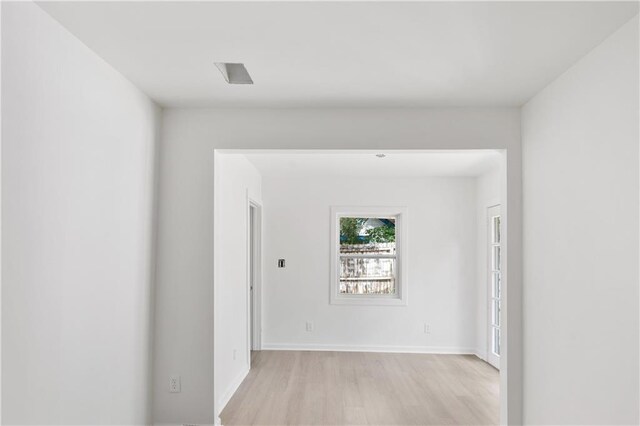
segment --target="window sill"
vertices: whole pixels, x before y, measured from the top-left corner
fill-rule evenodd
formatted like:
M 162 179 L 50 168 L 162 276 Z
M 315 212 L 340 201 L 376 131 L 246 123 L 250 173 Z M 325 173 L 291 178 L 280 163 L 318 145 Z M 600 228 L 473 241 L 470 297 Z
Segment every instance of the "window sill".
M 333 305 L 350 305 L 379 306 L 407 306 L 407 302 L 406 298 L 393 297 L 365 296 L 367 295 L 354 296 L 336 295 L 332 295 L 330 302 Z

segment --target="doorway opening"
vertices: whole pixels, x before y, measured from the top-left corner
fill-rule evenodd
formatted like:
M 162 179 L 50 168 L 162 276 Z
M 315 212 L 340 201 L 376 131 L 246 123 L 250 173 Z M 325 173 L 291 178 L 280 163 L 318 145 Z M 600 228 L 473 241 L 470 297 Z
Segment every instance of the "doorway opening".
M 260 294 L 262 273 L 261 272 L 261 265 L 262 223 L 262 206 L 256 201 L 247 196 L 248 213 L 247 224 L 247 234 L 248 238 L 247 247 L 248 251 L 247 256 L 248 269 L 247 273 L 248 299 L 248 320 L 247 318 L 248 330 L 247 335 L 249 340 L 247 346 L 249 352 L 247 356 L 250 367 L 253 361 L 252 352 L 261 350 L 261 292 Z
M 498 150 L 440 150 L 388 151 L 383 155 L 376 151 L 217 150 L 215 158 L 214 261 L 215 286 L 215 375 L 216 411 L 219 416 L 234 396 L 223 417 L 228 424 L 250 424 L 243 401 L 252 401 L 255 381 L 278 374 L 297 374 L 292 368 L 328 359 L 341 364 L 354 361 L 346 352 L 359 352 L 363 362 L 372 357 L 379 361 L 397 359 L 409 372 L 413 359 L 424 363 L 417 369 L 427 375 L 440 373 L 431 361 L 438 358 L 468 369 L 470 382 L 482 385 L 472 392 L 485 409 L 480 413 L 467 413 L 475 422 L 498 423 L 506 411 L 506 392 L 499 392 L 507 373 L 507 233 L 506 152 Z M 362 396 L 377 398 L 385 392 L 374 387 L 362 390 Z M 290 393 L 276 393 L 273 400 L 284 404 Z M 269 407 L 260 407 L 264 416 L 257 421 L 268 421 Z M 428 408 L 421 419 L 428 421 Z M 302 414 L 314 411 L 310 405 Z M 398 382 L 390 375 L 389 384 Z

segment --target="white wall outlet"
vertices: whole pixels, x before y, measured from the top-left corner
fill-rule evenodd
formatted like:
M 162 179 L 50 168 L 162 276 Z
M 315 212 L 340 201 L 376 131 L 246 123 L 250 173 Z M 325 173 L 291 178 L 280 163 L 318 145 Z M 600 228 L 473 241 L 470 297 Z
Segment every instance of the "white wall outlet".
M 431 329 L 430 324 L 426 323 L 424 325 L 424 333 L 427 334 L 431 334 Z
M 308 332 L 312 332 L 314 328 L 314 326 L 313 322 L 309 321 L 307 321 L 306 324 L 306 331 Z
M 172 376 L 170 376 L 169 383 L 169 392 L 174 393 L 180 393 L 181 391 L 181 380 L 180 376 L 176 375 Z

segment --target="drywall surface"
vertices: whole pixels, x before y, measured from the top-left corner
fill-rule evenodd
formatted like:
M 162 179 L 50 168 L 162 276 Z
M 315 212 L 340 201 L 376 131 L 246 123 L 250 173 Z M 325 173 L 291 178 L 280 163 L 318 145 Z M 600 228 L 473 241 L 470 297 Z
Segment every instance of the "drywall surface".
M 488 249 L 489 240 L 488 227 L 488 207 L 505 204 L 502 195 L 501 189 L 504 185 L 504 170 L 500 168 L 481 175 L 476 180 L 477 237 L 476 241 L 477 245 L 476 251 L 477 255 L 477 271 L 475 333 L 476 339 L 475 346 L 477 355 L 486 361 L 488 352 L 488 329 L 489 323 L 488 300 L 490 288 L 489 283 L 488 258 L 489 254 Z
M 140 91 L 64 29 L 33 2 L 2 3 L 2 339 L 2 424 L 149 424 L 150 361 L 153 173 L 159 109 Z
M 508 237 L 511 256 L 508 274 L 513 283 L 508 295 L 513 306 L 520 306 L 520 114 L 518 109 L 453 108 L 449 109 L 413 109 L 329 110 L 325 109 L 289 110 L 268 110 L 164 109 L 161 157 L 158 263 L 156 287 L 156 332 L 154 390 L 156 397 L 166 390 L 166 380 L 169 375 L 193 370 L 198 372 L 197 382 L 183 381 L 183 392 L 154 405 L 154 421 L 158 423 L 189 422 L 214 423 L 215 417 L 213 387 L 213 265 L 214 149 L 346 149 L 507 149 L 510 221 Z M 514 364 L 519 358 L 520 319 L 516 315 L 509 323 L 515 331 L 509 339 L 510 350 L 515 351 Z M 520 396 L 516 388 L 509 415 L 517 419 Z M 518 368 L 515 364 L 508 380 L 519 381 Z M 181 336 L 180 342 L 185 348 L 177 349 L 173 343 L 175 336 Z
M 163 273 L 166 265 L 177 260 L 188 270 L 168 270 L 170 274 L 186 272 L 191 275 L 162 276 L 165 280 L 170 278 L 182 282 L 180 286 L 167 288 L 157 300 L 157 310 L 165 314 L 156 316 L 155 363 L 158 372 L 162 367 L 166 374 L 157 376 L 154 391 L 155 423 L 179 424 L 184 422 L 199 424 L 213 423 L 225 400 L 235 391 L 235 386 L 249 369 L 247 325 L 247 198 L 261 202 L 261 178 L 255 167 L 240 154 L 218 154 L 215 160 L 215 174 L 217 178 L 215 202 L 210 198 L 211 204 L 189 216 L 187 222 L 182 222 L 184 210 L 170 208 L 168 197 L 160 200 L 159 226 L 166 231 L 159 234 L 158 272 Z M 213 221 L 215 215 L 218 235 L 219 255 L 216 261 L 218 283 L 216 300 L 225 301 L 213 309 L 214 297 L 213 281 L 195 279 L 202 271 L 193 265 L 196 261 L 209 266 L 205 273 L 213 274 L 214 268 L 213 247 L 192 246 L 184 240 L 197 241 L 204 221 Z M 187 206 L 194 203 L 202 196 L 199 186 L 188 185 L 176 187 L 165 181 L 164 190 L 172 188 L 171 206 Z M 164 146 L 161 163 L 167 171 L 183 171 L 179 167 L 167 165 L 168 160 L 174 162 L 180 155 L 171 151 L 178 146 Z M 168 393 L 169 375 L 181 375 L 182 393 Z M 210 196 L 214 195 L 214 163 L 212 160 L 210 172 Z M 213 346 L 214 322 L 218 324 L 215 351 Z M 173 409 L 176 403 L 185 406 L 184 412 Z M 214 358 L 219 375 L 213 376 Z M 212 234 L 203 240 L 214 244 Z M 199 282 L 209 283 L 205 288 L 197 288 Z M 184 164 L 190 171 L 199 170 L 188 166 L 188 162 Z
M 526 104 L 523 110 L 523 122 L 524 264 L 524 348 L 524 421 L 529 424 L 637 424 L 639 411 L 638 236 L 639 209 L 638 118 L 639 107 L 638 22 L 637 16 Z
M 406 351 L 445 353 L 473 353 L 475 349 L 476 239 L 475 178 L 369 179 L 348 178 L 338 179 L 329 177 L 322 179 L 303 179 L 263 178 L 264 228 L 263 347 L 270 348 Z M 330 206 L 406 206 L 406 251 L 401 260 L 407 267 L 408 306 L 369 306 L 333 305 L 329 303 L 331 275 L 330 266 L 331 247 Z M 278 258 L 286 258 L 286 268 L 277 268 Z M 306 331 L 306 321 L 313 322 L 313 331 Z M 430 325 L 430 333 L 425 333 L 425 324 Z

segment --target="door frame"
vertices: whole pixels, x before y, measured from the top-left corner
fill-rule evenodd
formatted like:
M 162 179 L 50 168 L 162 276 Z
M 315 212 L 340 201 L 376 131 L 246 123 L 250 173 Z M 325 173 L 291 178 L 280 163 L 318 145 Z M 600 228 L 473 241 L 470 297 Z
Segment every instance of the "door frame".
M 261 203 L 250 197 L 247 190 L 247 276 L 247 348 L 248 352 L 249 368 L 251 367 L 251 351 L 262 349 L 262 258 L 262 214 L 263 208 Z M 252 209 L 254 210 L 253 223 L 251 213 Z M 253 296 L 250 290 L 253 283 Z M 253 234 L 251 231 L 253 225 Z

